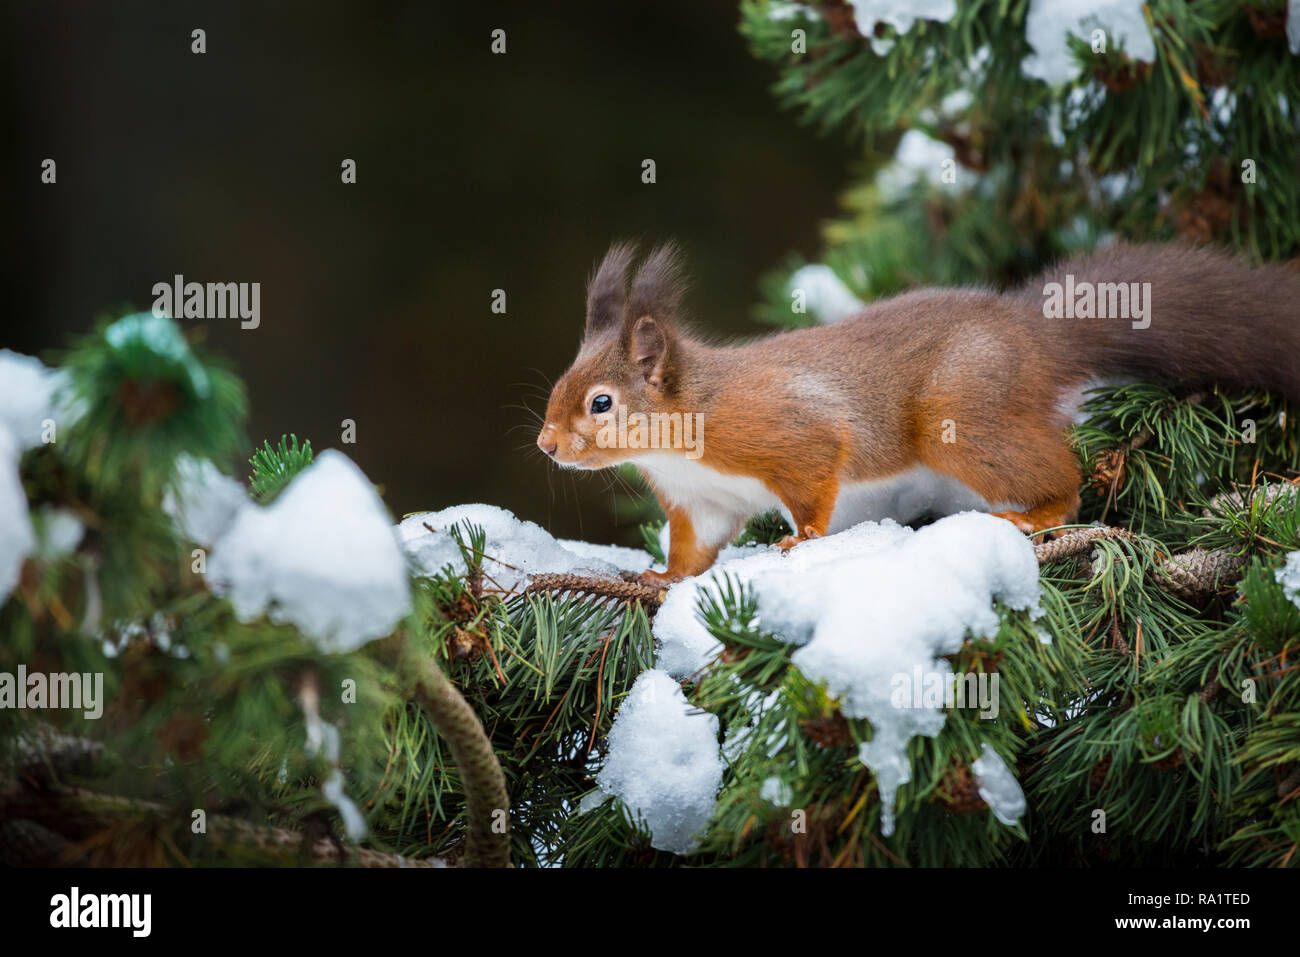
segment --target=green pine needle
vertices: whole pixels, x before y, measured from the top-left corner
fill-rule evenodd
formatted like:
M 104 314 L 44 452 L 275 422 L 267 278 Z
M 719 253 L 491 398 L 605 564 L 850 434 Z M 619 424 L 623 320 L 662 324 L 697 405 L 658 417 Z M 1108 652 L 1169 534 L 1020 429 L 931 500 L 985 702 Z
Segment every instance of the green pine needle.
M 251 493 L 258 502 L 264 505 L 270 504 L 295 476 L 312 463 L 314 456 L 309 440 L 304 440 L 300 448 L 296 435 L 282 435 L 276 448 L 272 448 L 268 439 L 261 449 L 256 450 L 250 460 L 252 471 L 249 482 Z

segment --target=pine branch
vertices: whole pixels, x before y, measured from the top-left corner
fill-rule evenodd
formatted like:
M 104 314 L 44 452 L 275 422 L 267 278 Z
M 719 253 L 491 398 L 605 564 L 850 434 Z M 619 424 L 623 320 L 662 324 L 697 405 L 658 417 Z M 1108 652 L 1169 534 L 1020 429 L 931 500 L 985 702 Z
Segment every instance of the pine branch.
M 176 854 L 176 848 L 166 826 L 171 821 L 178 827 L 176 810 L 160 803 L 77 788 L 60 787 L 40 790 L 21 789 L 0 793 L 0 818 L 19 825 L 16 830 L 3 832 L 24 840 L 24 853 L 42 865 L 71 864 L 82 857 L 85 845 L 94 845 L 93 836 L 120 825 L 129 818 L 154 820 L 165 827 L 155 835 Z M 429 867 L 446 866 L 442 858 L 412 859 L 364 848 L 351 847 L 327 838 L 312 840 L 304 833 L 280 827 L 257 825 L 228 815 L 207 815 L 204 838 L 222 850 L 223 855 L 233 857 L 250 851 L 270 856 L 287 865 L 305 854 L 314 865 L 347 864 L 370 868 Z M 99 865 L 130 864 L 133 860 L 95 860 Z M 131 853 L 120 848 L 109 853 Z M 70 841 L 64 831 L 71 832 L 75 840 Z
M 1166 576 L 1157 583 L 1164 589 L 1183 598 L 1192 599 L 1216 593 L 1240 580 L 1248 561 L 1247 557 L 1227 548 L 1211 550 L 1194 548 L 1176 554 L 1160 561 L 1159 566 Z M 1053 541 L 1035 545 L 1035 556 L 1041 566 L 1089 552 L 1097 540 L 1120 539 L 1137 542 L 1145 539 L 1127 529 L 1105 526 L 1096 526 L 1069 532 Z M 1153 539 L 1147 539 L 1155 544 L 1158 557 L 1160 544 Z
M 465 794 L 468 823 L 465 864 L 470 867 L 510 867 L 509 799 L 502 770 L 492 746 L 477 715 L 434 660 L 408 647 L 407 660 L 415 671 L 414 698 L 428 715 L 439 734 L 446 742 L 459 769 Z

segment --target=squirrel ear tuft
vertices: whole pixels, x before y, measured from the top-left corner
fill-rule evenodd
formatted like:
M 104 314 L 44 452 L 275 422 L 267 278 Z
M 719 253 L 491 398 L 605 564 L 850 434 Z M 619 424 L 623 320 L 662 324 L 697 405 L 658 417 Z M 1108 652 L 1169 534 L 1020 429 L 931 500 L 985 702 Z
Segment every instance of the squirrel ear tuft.
M 593 336 L 619 327 L 623 321 L 625 304 L 627 299 L 628 272 L 637 248 L 631 243 L 619 242 L 612 245 L 588 282 L 585 336 Z
M 665 328 L 649 316 L 644 316 L 637 320 L 632 330 L 630 341 L 630 357 L 643 376 L 647 384 L 657 389 L 662 389 L 666 378 L 665 373 L 669 356 L 669 336 Z
M 676 245 L 670 242 L 662 245 L 653 250 L 640 267 L 631 283 L 627 311 L 628 321 L 636 321 L 645 316 L 654 316 L 661 324 L 674 322 L 677 318 L 687 285 L 682 255 Z

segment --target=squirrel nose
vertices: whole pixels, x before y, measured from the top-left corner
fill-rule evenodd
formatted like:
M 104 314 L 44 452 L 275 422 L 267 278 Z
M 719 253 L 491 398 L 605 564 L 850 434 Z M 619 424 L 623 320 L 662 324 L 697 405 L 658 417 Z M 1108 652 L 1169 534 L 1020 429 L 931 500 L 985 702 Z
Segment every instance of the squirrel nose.
M 558 448 L 558 443 L 550 437 L 553 431 L 553 426 L 546 426 L 539 435 L 537 442 L 539 448 L 549 456 L 554 457 Z

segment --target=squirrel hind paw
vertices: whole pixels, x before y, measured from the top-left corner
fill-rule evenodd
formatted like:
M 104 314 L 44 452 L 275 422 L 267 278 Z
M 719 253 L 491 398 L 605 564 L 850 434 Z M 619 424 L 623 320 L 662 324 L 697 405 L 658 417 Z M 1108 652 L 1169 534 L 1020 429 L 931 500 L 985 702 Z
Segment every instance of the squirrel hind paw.
M 648 570 L 639 574 L 636 578 L 643 584 L 659 587 L 667 587 L 682 580 L 682 576 L 671 576 L 664 572 L 660 572 Z
M 1071 517 L 1068 509 L 1047 507 L 1033 510 L 1029 512 L 1011 511 L 994 512 L 989 514 L 1009 521 L 1025 534 L 1032 535 L 1044 532 L 1050 529 L 1057 529 L 1051 536 L 1056 539 L 1070 530 L 1059 527 L 1069 524 Z
M 805 525 L 801 535 L 787 535 L 773 544 L 783 551 L 787 551 L 797 545 L 810 540 L 822 537 L 821 533 L 817 531 L 815 527 L 811 525 Z

